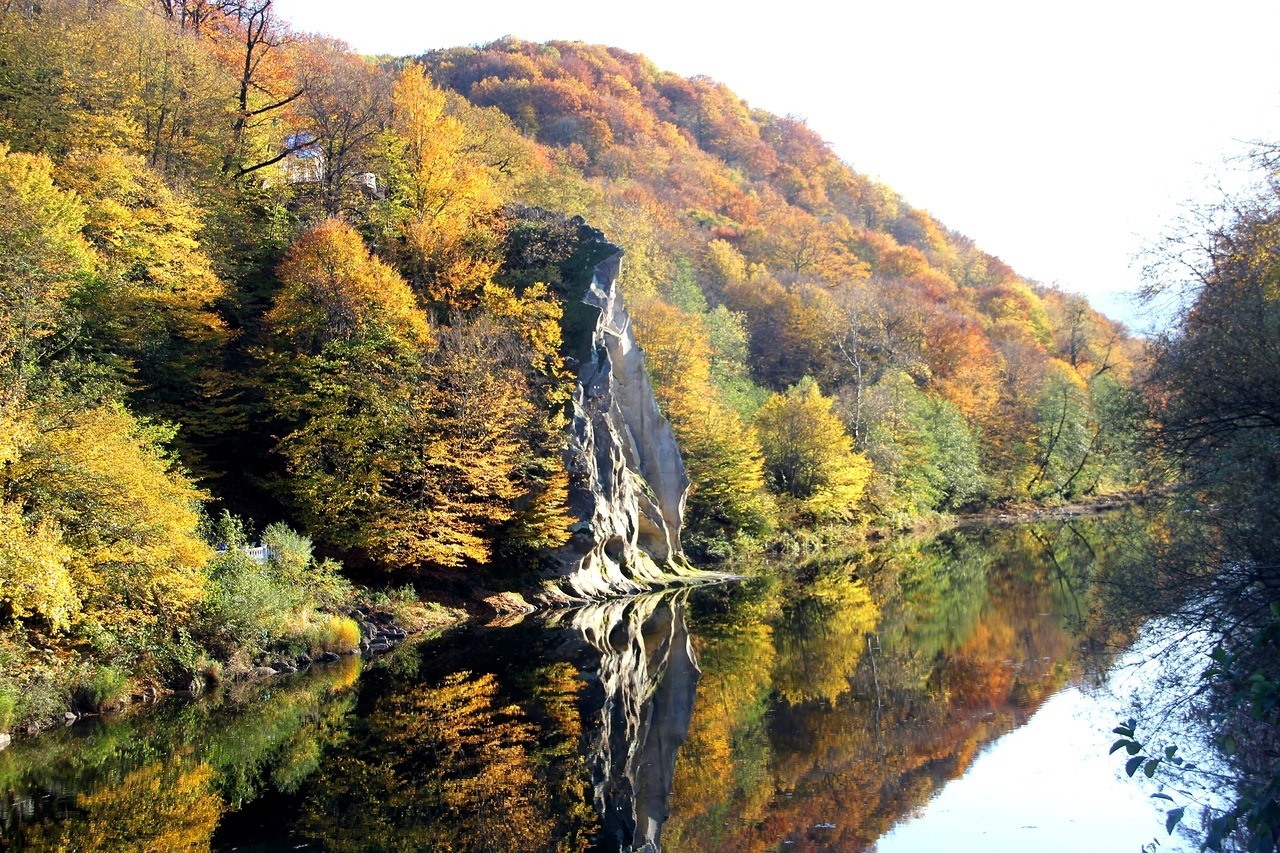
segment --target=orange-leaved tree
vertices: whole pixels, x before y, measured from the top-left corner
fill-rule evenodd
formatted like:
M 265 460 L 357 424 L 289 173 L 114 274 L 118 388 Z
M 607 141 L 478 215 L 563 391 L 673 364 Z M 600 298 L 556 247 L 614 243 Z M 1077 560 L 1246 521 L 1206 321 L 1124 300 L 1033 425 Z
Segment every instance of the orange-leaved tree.
M 314 535 L 397 568 L 485 564 L 503 532 L 529 544 L 557 544 L 565 539 L 567 474 L 556 463 L 560 428 L 555 402 L 567 399 L 555 354 L 559 346 L 559 307 L 539 285 L 528 287 L 522 296 L 490 283 L 478 295 L 486 302 L 469 315 L 452 311 L 446 325 L 432 325 L 406 282 L 369 251 L 352 227 L 332 219 L 300 235 L 278 270 L 283 284 L 266 319 L 273 337 L 271 397 L 285 431 L 277 447 L 289 467 L 286 491 Z

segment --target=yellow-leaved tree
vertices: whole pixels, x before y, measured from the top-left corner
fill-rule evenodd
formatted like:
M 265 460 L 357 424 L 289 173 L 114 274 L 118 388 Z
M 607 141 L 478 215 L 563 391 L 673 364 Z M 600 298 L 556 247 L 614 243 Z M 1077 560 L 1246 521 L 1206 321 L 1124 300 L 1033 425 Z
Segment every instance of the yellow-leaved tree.
M 392 347 L 425 349 L 433 345 L 428 320 L 419 309 L 416 298 L 394 269 L 370 254 L 361 237 L 352 227 L 337 219 L 328 219 L 300 234 L 277 270 L 282 284 L 266 317 L 269 327 L 298 354 L 317 355 L 328 345 L 381 337 Z
M 534 411 L 520 437 L 522 445 L 517 471 L 525 491 L 514 503 L 516 513 L 506 532 L 511 541 L 532 548 L 552 548 L 568 542 L 573 519 L 568 512 L 569 478 L 564 459 L 568 404 L 574 381 L 573 373 L 565 368 L 561 354 L 563 304 L 546 284 L 538 281 L 519 293 L 513 288 L 490 284 L 483 293 L 484 313 L 509 331 L 503 338 L 509 363 L 523 374 L 526 396 L 534 403 Z
M 777 655 L 774 667 L 774 689 L 783 701 L 792 704 L 818 700 L 834 705 L 849 690 L 860 660 L 867 647 L 867 633 L 874 632 L 880 613 L 869 592 L 860 580 L 850 578 L 844 569 L 822 570 L 794 599 L 784 603 L 780 621 L 775 627 L 774 640 Z
M 775 493 L 795 500 L 799 512 L 816 520 L 852 519 L 871 473 L 871 465 L 862 454 L 854 452 L 852 442 L 838 416 L 832 411 L 833 401 L 821 394 L 817 382 L 807 376 L 784 393 L 774 393 L 757 414 L 755 424 L 765 458 L 766 478 Z
M 171 759 L 141 766 L 94 790 L 77 794 L 75 812 L 64 821 L 37 824 L 24 840 L 26 849 L 33 851 L 89 849 L 106 853 L 199 853 L 210 849 L 211 838 L 227 805 L 216 787 L 217 778 L 214 769 L 207 764 L 190 765 L 189 760 Z
M 282 286 L 266 319 L 273 336 L 272 404 L 285 429 L 277 447 L 290 471 L 287 489 L 307 528 L 318 537 L 400 568 L 484 564 L 490 560 L 492 544 L 502 531 L 530 544 L 559 544 L 566 535 L 567 476 L 558 460 L 559 414 L 566 397 L 554 358 L 559 345 L 559 306 L 536 284 L 520 296 L 490 283 L 478 294 L 486 303 L 469 316 L 453 311 L 447 325 L 431 326 L 405 281 L 369 252 L 351 226 L 332 220 L 301 234 L 279 268 Z
M 49 521 L 30 523 L 16 502 L 0 501 L 0 603 L 7 607 L 10 617 L 20 619 L 35 616 L 45 619 L 54 631 L 65 630 L 79 607 L 68 566 L 74 553 L 62 542 L 60 530 Z
M 418 308 L 414 294 L 394 270 L 370 254 L 358 232 L 339 220 L 328 220 L 298 235 L 277 271 L 282 284 L 265 319 L 270 338 L 265 384 L 270 408 L 282 424 L 277 450 L 285 459 L 290 476 L 285 484 L 286 496 L 297 508 L 305 527 L 324 540 L 342 547 L 380 552 L 371 526 L 388 508 L 387 482 L 394 476 L 397 461 L 383 449 L 417 396 L 421 360 L 435 342 L 427 318 Z
M 81 233 L 84 223 L 84 206 L 75 194 L 55 186 L 52 163 L 47 157 L 8 151 L 8 146 L 0 142 L 0 379 L 0 401 L 19 391 L 46 356 L 67 344 L 70 295 L 90 278 L 96 258 Z
M 98 361 L 114 366 L 130 391 L 129 404 L 140 413 L 183 425 L 178 437 L 185 464 L 207 477 L 214 473 L 203 462 L 207 445 L 219 431 L 235 429 L 229 373 L 223 366 L 225 350 L 233 335 L 216 309 L 229 293 L 199 239 L 205 213 L 191 200 L 170 187 L 163 176 L 138 156 L 111 147 L 73 152 L 58 164 L 58 183 L 75 191 L 86 206 L 84 233 L 100 259 L 92 285 L 82 290 L 77 305 L 83 321 L 77 347 Z
M 749 425 L 728 405 L 712 379 L 711 362 L 713 355 L 710 335 L 702 316 L 679 309 L 655 298 L 637 303 L 634 312 L 638 335 L 645 349 L 647 365 L 654 382 L 656 394 L 678 440 L 692 484 L 687 506 L 692 528 L 707 533 L 722 532 L 725 528 L 759 532 L 771 523 L 772 508 L 764 491 L 763 461 L 758 441 Z
M 480 159 L 464 124 L 448 112 L 445 92 L 434 86 L 420 65 L 412 64 L 403 71 L 392 92 L 393 120 L 384 140 L 390 193 L 378 212 L 390 235 L 398 266 L 429 303 L 447 310 L 472 308 L 500 265 L 501 257 L 495 214 L 502 200 L 491 169 Z
M 6 464 L 0 467 L 0 523 L 12 537 L 0 552 L 0 599 L 7 603 L 13 616 L 42 616 L 56 629 L 80 619 L 117 630 L 148 629 L 157 624 L 180 625 L 204 597 L 210 550 L 198 535 L 199 505 L 204 496 L 176 469 L 164 446 L 173 430 L 141 424 L 119 405 L 104 405 L 82 410 L 67 410 L 55 404 L 45 404 L 38 415 L 30 414 Z
M 51 161 L 38 155 L 12 154 L 0 146 L 0 308 L 0 538 L 0 602 L 6 619 L 37 617 L 57 631 L 82 620 L 125 631 L 181 621 L 202 597 L 208 549 L 197 536 L 199 493 L 174 464 L 165 447 L 174 431 L 141 423 L 123 408 L 74 391 L 78 383 L 73 366 L 57 363 L 80 328 L 70 302 L 90 283 L 98 258 L 81 236 L 86 210 L 75 194 L 55 186 Z

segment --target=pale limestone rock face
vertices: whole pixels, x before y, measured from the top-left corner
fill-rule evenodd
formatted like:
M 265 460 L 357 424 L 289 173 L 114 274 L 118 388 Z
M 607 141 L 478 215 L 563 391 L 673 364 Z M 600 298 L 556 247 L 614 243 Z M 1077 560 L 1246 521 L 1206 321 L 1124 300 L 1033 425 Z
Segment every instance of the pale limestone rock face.
M 587 359 L 580 365 L 578 384 L 573 397 L 567 464 L 570 477 L 570 508 L 578 520 L 572 542 L 552 553 L 562 571 L 546 584 L 546 600 L 591 599 L 634 593 L 700 574 L 686 565 L 680 546 L 681 524 L 689 483 L 671 426 L 658 410 L 645 365 L 643 351 L 636 345 L 630 319 L 616 284 L 622 255 L 620 249 L 598 264 L 582 302 L 599 311 Z

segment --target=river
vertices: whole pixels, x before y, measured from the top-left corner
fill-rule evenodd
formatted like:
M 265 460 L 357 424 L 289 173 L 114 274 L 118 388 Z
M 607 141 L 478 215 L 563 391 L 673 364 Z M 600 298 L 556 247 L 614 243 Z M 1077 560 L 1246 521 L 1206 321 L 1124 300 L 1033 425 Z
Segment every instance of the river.
M 1139 655 L 1125 652 L 1140 626 L 1101 620 L 1094 581 L 1113 561 L 1131 559 L 1141 523 L 1128 516 L 1014 527 L 976 528 L 774 562 L 743 582 L 601 604 L 503 626 L 468 625 L 369 662 L 351 657 L 289 679 L 223 690 L 199 701 L 167 700 L 154 710 L 85 723 L 15 744 L 0 754 L 0 844 L 14 850 L 119 851 L 419 850 L 934 851 L 1135 851 L 1158 840 L 1161 850 L 1199 849 L 1185 831 L 1166 836 L 1156 781 L 1124 779 L 1122 757 L 1107 756 L 1111 727 L 1128 712 L 1120 680 L 1133 679 Z

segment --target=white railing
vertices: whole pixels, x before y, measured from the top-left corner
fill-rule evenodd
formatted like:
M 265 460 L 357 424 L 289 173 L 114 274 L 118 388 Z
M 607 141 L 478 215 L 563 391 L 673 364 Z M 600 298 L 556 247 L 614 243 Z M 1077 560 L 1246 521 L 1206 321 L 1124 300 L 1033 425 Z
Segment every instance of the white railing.
M 273 554 L 270 548 L 264 545 L 260 545 L 255 547 L 247 546 L 243 546 L 242 550 L 249 558 L 260 564 L 265 563 Z M 216 550 L 220 553 L 225 553 L 227 550 L 225 544 L 219 544 Z

